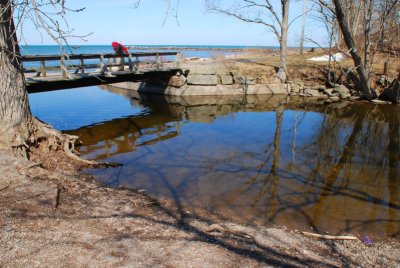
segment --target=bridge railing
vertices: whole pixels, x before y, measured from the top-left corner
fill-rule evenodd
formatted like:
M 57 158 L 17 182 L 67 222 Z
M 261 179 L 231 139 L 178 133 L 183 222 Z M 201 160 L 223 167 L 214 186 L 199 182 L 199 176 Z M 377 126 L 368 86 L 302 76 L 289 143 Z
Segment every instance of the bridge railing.
M 74 71 L 76 73 L 84 73 L 89 69 L 99 69 L 99 74 L 104 74 L 109 72 L 116 68 L 119 71 L 139 72 L 139 63 L 143 63 L 151 65 L 156 70 L 160 70 L 164 63 L 163 58 L 175 57 L 175 60 L 168 60 L 167 62 L 176 65 L 173 67 L 179 68 L 180 52 L 155 52 L 149 53 L 145 52 L 143 53 L 113 54 L 84 54 L 62 55 L 28 55 L 22 56 L 22 60 L 24 63 L 33 62 L 41 63 L 39 67 L 30 67 L 24 68 L 24 72 L 36 72 L 36 76 L 47 77 L 47 71 L 53 71 L 60 70 L 62 77 L 65 78 L 69 77 L 70 71 Z M 59 61 L 59 65 L 55 64 L 48 65 L 45 63 Z M 141 58 L 146 58 L 146 60 L 140 61 Z M 152 58 L 154 60 L 148 60 Z

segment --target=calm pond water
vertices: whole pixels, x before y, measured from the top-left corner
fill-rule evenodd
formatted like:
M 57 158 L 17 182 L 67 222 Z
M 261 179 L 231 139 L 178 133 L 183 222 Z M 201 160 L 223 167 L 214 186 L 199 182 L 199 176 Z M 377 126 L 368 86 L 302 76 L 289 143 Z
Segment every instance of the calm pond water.
M 123 163 L 122 167 L 111 169 L 87 170 L 100 181 L 114 187 L 122 186 L 143 189 L 150 194 L 170 198 L 177 206 L 186 205 L 196 208 L 206 208 L 219 214 L 222 218 L 249 224 L 277 224 L 296 229 L 337 234 L 350 233 L 363 236 L 368 235 L 376 238 L 393 237 L 400 238 L 400 106 L 356 104 L 312 104 L 277 96 L 189 97 L 182 98 L 151 95 L 139 95 L 110 87 L 89 87 L 78 89 L 30 95 L 33 114 L 61 130 L 80 136 L 84 144 L 79 150 L 85 158 Z

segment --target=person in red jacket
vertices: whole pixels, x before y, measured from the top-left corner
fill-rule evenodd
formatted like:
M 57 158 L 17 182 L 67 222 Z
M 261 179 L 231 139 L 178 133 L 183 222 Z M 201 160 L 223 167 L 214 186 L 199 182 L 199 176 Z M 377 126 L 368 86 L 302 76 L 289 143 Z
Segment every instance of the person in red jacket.
M 112 42 L 112 46 L 116 54 L 121 54 L 125 53 L 127 54 L 129 53 L 127 48 L 121 44 L 117 42 Z

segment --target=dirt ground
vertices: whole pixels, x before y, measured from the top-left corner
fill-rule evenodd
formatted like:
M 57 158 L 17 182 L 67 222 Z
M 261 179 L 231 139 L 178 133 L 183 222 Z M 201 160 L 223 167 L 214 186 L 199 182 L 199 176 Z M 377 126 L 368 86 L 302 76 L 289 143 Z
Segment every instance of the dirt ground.
M 149 196 L 139 191 L 107 188 L 98 184 L 90 177 L 80 173 L 70 161 L 57 155 L 49 155 L 46 160 L 37 158 L 34 162 L 18 159 L 4 151 L 0 151 L 0 267 L 267 267 L 341 267 L 345 266 L 376 267 L 400 267 L 400 241 L 391 241 L 381 242 L 368 246 L 359 241 L 317 240 L 283 228 L 266 228 L 258 226 L 249 227 L 225 222 L 218 216 L 205 211 L 194 211 L 162 199 Z M 213 229 L 211 225 L 219 227 Z

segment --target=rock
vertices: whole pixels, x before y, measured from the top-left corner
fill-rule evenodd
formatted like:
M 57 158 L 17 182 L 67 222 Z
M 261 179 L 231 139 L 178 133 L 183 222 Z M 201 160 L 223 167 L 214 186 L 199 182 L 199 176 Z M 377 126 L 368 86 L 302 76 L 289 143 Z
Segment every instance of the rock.
M 385 87 L 389 86 L 388 85 L 388 78 L 386 76 L 382 75 L 381 75 L 378 80 L 377 83 L 382 86 Z
M 349 93 L 345 94 L 347 93 L 339 93 L 339 98 L 344 99 L 350 98 L 351 96 L 351 94 Z
M 291 88 L 289 84 L 267 84 L 263 85 L 249 85 L 246 91 L 247 94 L 263 94 L 282 95 L 288 95 L 290 92 Z
M 190 75 L 215 75 L 216 73 L 216 66 L 209 64 L 211 65 L 194 65 L 186 66 L 187 70 L 188 70 Z
M 352 96 L 351 95 L 350 100 L 355 101 L 359 100 L 362 98 L 359 96 Z
M 190 74 L 187 77 L 187 84 L 192 85 L 197 85 L 214 86 L 218 84 L 218 79 L 216 75 L 202 75 L 194 74 L 196 75 Z
M 282 84 L 281 80 L 275 75 L 276 76 L 271 76 L 270 78 L 265 80 L 267 82 L 264 84 Z
M 390 102 L 385 101 L 377 99 L 375 99 L 370 101 L 373 103 L 376 104 L 389 104 Z
M 177 76 L 172 76 L 169 81 L 168 85 L 174 87 L 181 87 L 185 85 L 187 80 L 185 76 L 181 75 L 175 75 Z
M 334 102 L 340 101 L 340 98 L 337 96 L 333 96 L 328 98 Z
M 179 88 L 169 87 L 164 90 L 163 94 L 173 96 L 212 96 L 233 95 L 244 95 L 245 92 L 242 86 L 236 85 L 216 85 L 212 86 L 196 85 L 186 85 Z M 147 91 L 153 93 L 155 92 L 149 91 Z
M 291 92 L 296 93 L 300 93 L 304 88 L 304 82 L 303 84 L 297 83 L 291 83 Z
M 236 78 L 235 76 L 235 81 L 242 85 L 254 85 L 255 83 L 255 79 L 253 77 L 243 76 L 237 76 Z
M 335 93 L 344 94 L 350 94 L 350 90 L 345 86 L 344 85 L 340 85 L 340 86 L 333 89 L 334 94 Z
M 225 85 L 232 85 L 234 83 L 233 78 L 231 75 L 221 75 L 220 78 L 220 84 Z
M 304 88 L 304 82 L 300 81 L 288 81 L 287 83 L 291 84 L 293 87 L 293 85 L 297 85 L 301 87 L 302 88 Z
M 380 97 L 381 98 L 384 100 L 394 102 L 392 103 L 399 104 L 400 102 L 400 82 L 397 80 L 395 80 L 389 87 L 385 89 Z
M 308 88 L 304 90 L 304 94 L 309 95 L 307 96 L 317 97 L 321 97 L 324 95 L 317 89 Z
M 333 89 L 326 89 L 322 92 L 325 94 L 330 97 L 334 96 L 333 95 Z

